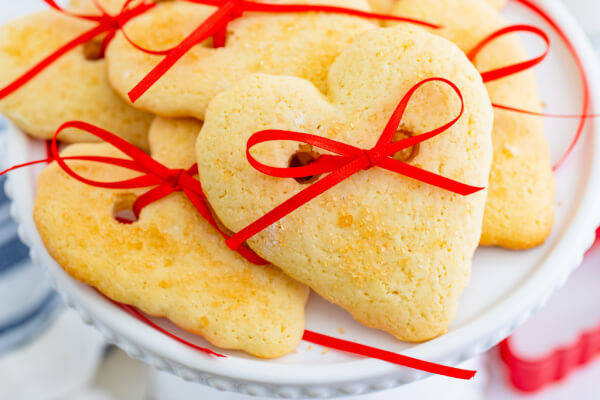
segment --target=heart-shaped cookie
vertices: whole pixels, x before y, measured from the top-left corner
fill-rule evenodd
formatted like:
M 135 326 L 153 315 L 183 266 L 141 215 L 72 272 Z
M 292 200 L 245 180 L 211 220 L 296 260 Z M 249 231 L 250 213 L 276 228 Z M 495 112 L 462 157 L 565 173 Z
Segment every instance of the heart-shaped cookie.
M 495 109 L 494 129 L 493 133 L 494 157 L 481 241 L 481 245 L 497 245 L 513 249 L 529 248 L 543 243 L 551 231 L 554 219 L 554 202 L 555 186 L 548 144 L 544 136 L 542 118 L 499 109 Z M 493 9 L 477 0 L 446 0 L 441 3 L 436 0 L 401 0 L 392 13 L 414 17 L 426 16 L 444 27 L 434 32 L 455 42 L 463 51 L 468 52 L 489 34 L 507 25 L 507 21 Z M 537 83 L 533 71 L 525 71 L 486 84 L 490 99 L 495 103 L 537 112 L 542 112 Z M 491 70 L 528 59 L 523 46 L 514 34 L 493 40 L 474 60 L 475 66 L 482 72 Z
M 398 27 L 370 31 L 359 38 L 335 60 L 328 75 L 329 92 L 325 96 L 310 82 L 294 77 L 282 77 L 259 74 L 245 79 L 211 101 L 197 144 L 199 171 L 207 197 L 221 221 L 236 233 L 319 179 L 274 178 L 256 171 L 246 158 L 246 143 L 253 133 L 267 129 L 279 129 L 310 133 L 365 149 L 371 148 L 377 141 L 401 98 L 417 83 L 428 77 L 443 77 L 455 83 L 464 97 L 465 114 L 450 129 L 407 153 L 397 154 L 399 160 L 409 160 L 411 165 L 475 186 L 486 186 L 492 158 L 491 137 L 493 112 L 480 75 L 461 51 L 451 42 L 420 29 Z M 384 330 L 403 340 L 420 341 L 432 338 L 444 332 L 455 314 L 459 298 L 469 279 L 472 256 L 479 240 L 486 195 L 484 191 L 468 196 L 462 196 L 376 167 L 355 174 L 249 239 L 248 243 L 255 251 L 294 278 L 308 285 L 325 298 L 343 307 L 365 325 Z M 434 82 L 422 86 L 412 97 L 397 133 L 397 140 L 445 125 L 459 114 L 460 104 L 456 94 L 445 84 Z M 252 157 L 269 166 L 285 168 L 296 163 L 304 164 L 309 149 L 291 141 L 276 141 L 258 145 L 251 150 Z
M 53 63 L 26 84 L 0 101 L 0 111 L 24 131 L 38 138 L 49 139 L 63 122 L 70 120 L 84 120 L 111 131 L 139 147 L 147 148 L 147 132 L 153 117 L 130 106 L 115 93 L 109 84 L 105 59 L 96 59 L 99 43 L 89 42 L 72 50 Z M 48 55 L 94 26 L 92 22 L 64 15 L 54 10 L 35 13 L 8 23 L 0 28 L 0 87 L 7 85 Z M 72 142 L 92 140 L 93 136 L 67 130 L 60 135 L 61 141 Z
M 300 341 L 304 330 L 304 308 L 308 295 L 308 288 L 290 279 L 274 267 L 253 265 L 228 248 L 219 234 L 201 216 L 184 194 L 176 193 L 146 207 L 137 222 L 125 224 L 116 221 L 113 214 L 129 207 L 142 190 L 112 190 L 89 186 L 70 177 L 53 162 L 40 175 L 35 206 L 35 221 L 46 248 L 56 261 L 74 278 L 95 287 L 111 299 L 135 306 L 152 315 L 165 316 L 188 331 L 201 335 L 216 346 L 231 349 L 239 349 L 260 357 L 277 357 L 292 351 Z M 153 123 L 149 138 L 152 151 L 157 160 L 172 168 L 187 168 L 195 163 L 194 143 L 202 124 L 189 120 L 170 120 L 158 119 Z M 88 178 L 104 181 L 115 181 L 129 178 L 138 174 L 117 167 L 85 161 L 68 161 L 74 170 Z M 90 155 L 122 157 L 121 153 L 106 144 L 75 144 L 64 150 L 63 156 Z
M 217 94 L 229 88 L 231 84 L 252 73 L 263 72 L 272 74 L 297 76 L 310 80 L 322 90 L 326 89 L 327 70 L 335 58 L 359 33 L 379 27 L 374 23 L 362 18 L 340 15 L 316 13 L 282 14 L 248 14 L 228 24 L 228 35 L 225 47 L 215 49 L 204 46 L 195 46 L 171 68 L 149 91 L 135 102 L 136 107 L 167 117 L 186 117 L 191 116 L 203 119 L 209 101 Z M 132 21 L 125 28 L 127 34 L 136 44 L 149 49 L 166 49 L 178 44 L 213 12 L 216 8 L 185 2 L 166 2 Z M 164 57 L 143 53 L 131 45 L 121 33 L 117 35 L 108 48 L 107 55 L 111 83 L 124 98 L 128 99 L 128 92 L 148 74 Z M 365 0 L 285 0 L 278 3 L 327 4 L 365 10 L 370 10 Z

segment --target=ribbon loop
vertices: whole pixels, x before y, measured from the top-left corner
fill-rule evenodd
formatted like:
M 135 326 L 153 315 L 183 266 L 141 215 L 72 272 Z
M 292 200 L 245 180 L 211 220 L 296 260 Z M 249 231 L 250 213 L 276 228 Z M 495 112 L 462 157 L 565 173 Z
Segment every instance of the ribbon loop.
M 472 186 L 426 171 L 401 161 L 391 158 L 397 151 L 431 139 L 452 127 L 462 116 L 465 110 L 463 97 L 458 87 L 447 78 L 434 77 L 422 80 L 409 89 L 398 104 L 375 146 L 370 149 L 363 149 L 327 138 L 309 134 L 279 130 L 268 130 L 255 133 L 248 140 L 246 153 L 248 162 L 259 172 L 274 177 L 298 177 L 298 171 L 302 171 L 303 177 L 314 176 L 329 172 L 327 176 L 301 191 L 227 240 L 228 246 L 234 250 L 238 248 L 250 238 L 326 191 L 362 170 L 378 167 L 464 196 L 483 190 L 484 188 Z M 392 141 L 411 98 L 420 87 L 431 82 L 438 82 L 447 85 L 455 92 L 461 103 L 460 111 L 455 118 L 439 127 L 428 132 L 394 142 Z M 291 168 L 279 168 L 262 164 L 251 155 L 250 149 L 261 142 L 290 140 L 312 145 L 337 154 L 321 156 L 315 163 L 306 166 Z
M 505 27 L 491 33 L 477 44 L 472 50 L 467 53 L 468 58 L 473 62 L 478 54 L 493 41 L 508 34 L 518 32 L 532 33 L 540 38 L 545 42 L 546 46 L 545 50 L 541 55 L 525 61 L 498 68 L 480 73 L 484 82 L 489 82 L 503 78 L 529 69 L 539 64 L 545 59 L 549 52 L 550 48 L 550 39 L 547 33 L 540 28 L 530 25 L 519 24 Z

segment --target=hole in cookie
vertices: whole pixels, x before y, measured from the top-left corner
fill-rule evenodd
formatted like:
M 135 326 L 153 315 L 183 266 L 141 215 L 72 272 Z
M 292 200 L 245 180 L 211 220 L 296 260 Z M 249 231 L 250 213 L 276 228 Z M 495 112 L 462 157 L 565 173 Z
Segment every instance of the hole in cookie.
M 404 162 L 410 162 L 419 154 L 420 144 L 415 145 L 410 147 L 402 150 L 394 154 L 393 157 L 395 159 Z M 401 125 L 396 132 L 394 137 L 394 141 L 396 141 L 408 138 L 414 136 L 413 132 Z
M 314 151 L 312 146 L 307 144 L 301 144 L 296 152 L 290 159 L 289 163 L 289 167 L 292 168 L 310 165 L 315 161 L 319 159 L 321 155 L 318 152 Z M 317 175 L 315 176 L 310 176 L 306 177 L 294 178 L 298 183 L 304 184 L 308 184 L 315 181 L 320 177 Z
M 104 54 L 103 41 L 97 38 L 89 41 L 83 44 L 82 48 L 84 56 L 87 60 L 93 61 L 100 60 L 104 58 Z
M 137 198 L 134 194 L 123 194 L 115 203 L 113 207 L 113 218 L 117 221 L 124 224 L 131 224 L 138 221 L 138 219 L 133 211 L 133 205 Z

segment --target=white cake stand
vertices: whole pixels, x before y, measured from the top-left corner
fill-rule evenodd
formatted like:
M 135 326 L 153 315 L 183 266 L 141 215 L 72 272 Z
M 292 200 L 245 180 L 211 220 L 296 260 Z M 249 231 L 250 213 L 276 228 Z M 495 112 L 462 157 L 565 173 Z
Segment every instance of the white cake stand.
M 313 295 L 307 309 L 307 329 L 364 343 L 430 361 L 452 365 L 480 354 L 506 337 L 540 307 L 566 280 L 569 275 L 581 262 L 585 251 L 592 243 L 595 229 L 600 223 L 600 131 L 596 121 L 590 120 L 581 141 L 567 163 L 556 174 L 558 187 L 556 225 L 546 244 L 530 251 L 515 252 L 494 248 L 479 249 L 475 257 L 472 281 L 462 298 L 458 314 L 448 333 L 434 340 L 420 344 L 400 343 L 386 334 L 361 326 L 342 310 Z M 33 260 L 46 268 L 53 283 L 68 304 L 77 310 L 85 321 L 95 326 L 108 340 L 122 348 L 131 356 L 142 360 L 159 369 L 169 371 L 187 380 L 198 382 L 220 390 L 265 397 L 301 398 L 328 398 L 375 392 L 396 387 L 423 378 L 425 374 L 373 359 L 364 359 L 333 351 L 325 352 L 306 343 L 301 344 L 295 353 L 276 360 L 258 360 L 238 352 L 226 352 L 228 359 L 216 359 L 195 351 L 169 338 L 125 313 L 89 287 L 71 279 L 48 254 L 41 242 L 32 219 L 36 175 L 40 170 L 28 169 L 13 173 L 7 183 L 7 192 L 13 200 L 12 213 L 19 224 L 20 237 L 30 247 Z M 582 90 L 574 63 L 561 40 L 553 34 L 551 55 L 536 71 L 548 112 L 580 114 Z M 555 0 L 539 0 L 539 4 L 552 16 L 569 35 L 585 65 L 592 91 L 592 104 L 597 104 L 600 88 L 594 54 L 584 35 L 562 4 Z M 16 164 L 45 156 L 43 145 L 13 128 L 8 131 L 9 163 Z M 546 131 L 556 161 L 574 135 L 577 120 L 546 120 Z M 551 29 L 540 18 L 516 3 L 510 3 L 505 12 L 512 22 L 525 22 Z M 202 339 L 183 332 L 165 320 L 154 319 L 162 326 L 193 342 L 209 347 Z M 537 54 L 539 44 L 524 37 L 531 54 Z

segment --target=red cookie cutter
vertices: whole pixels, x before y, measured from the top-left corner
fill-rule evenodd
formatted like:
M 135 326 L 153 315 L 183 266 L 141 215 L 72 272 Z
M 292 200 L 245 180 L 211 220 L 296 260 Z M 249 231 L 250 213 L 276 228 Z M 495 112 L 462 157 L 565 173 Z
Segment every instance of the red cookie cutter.
M 501 358 L 508 368 L 510 380 L 514 387 L 525 392 L 535 392 L 551 384 L 562 380 L 600 355 L 600 323 L 595 327 L 582 333 L 575 342 L 570 345 L 559 347 L 543 358 L 533 358 L 523 357 L 519 355 L 512 344 L 510 337 L 502 342 L 499 346 Z M 596 241 L 592 247 L 594 248 L 600 245 L 600 227 L 596 233 Z

